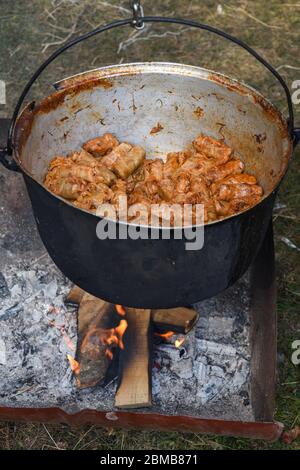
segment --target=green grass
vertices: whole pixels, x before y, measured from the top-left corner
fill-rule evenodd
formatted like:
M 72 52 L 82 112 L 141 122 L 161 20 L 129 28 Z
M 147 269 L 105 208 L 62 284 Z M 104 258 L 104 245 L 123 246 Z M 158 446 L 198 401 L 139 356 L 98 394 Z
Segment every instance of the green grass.
M 50 66 L 34 88 L 31 97 L 38 98 L 51 91 L 49 85 L 57 79 L 91 68 L 113 63 L 146 60 L 168 60 L 199 65 L 228 74 L 255 86 L 286 113 L 286 105 L 283 92 L 267 71 L 263 70 L 247 53 L 207 33 L 168 27 L 168 31 L 174 32 L 163 38 L 136 41 L 117 55 L 117 50 L 121 42 L 129 38 L 133 31 L 128 29 L 119 30 L 91 40 L 69 51 Z M 37 67 L 57 46 L 49 46 L 46 52 L 42 52 L 45 44 L 66 38 L 73 27 L 76 35 L 123 15 L 115 6 L 128 7 L 128 1 L 110 1 L 111 7 L 104 7 L 103 2 L 91 0 L 74 1 L 28 0 L 0 1 L 0 79 L 7 81 L 8 104 L 6 108 L 0 106 L 0 117 L 10 116 L 17 98 L 26 81 Z M 219 2 L 207 0 L 163 0 L 154 3 L 148 0 L 143 2 L 146 13 L 191 17 L 224 29 L 230 33 L 239 37 L 255 48 L 276 67 L 280 67 L 280 72 L 291 88 L 292 81 L 300 78 L 300 3 L 292 0 L 284 2 L 272 0 L 234 1 Z M 280 202 L 286 205 L 274 216 L 278 293 L 278 348 L 281 360 L 279 366 L 275 418 L 283 423 L 287 429 L 300 423 L 300 395 L 299 368 L 290 363 L 292 341 L 300 338 L 300 253 L 286 245 L 279 239 L 287 237 L 300 248 L 300 228 L 299 219 L 300 197 L 300 152 L 298 148 L 279 194 Z M 300 438 L 288 447 L 280 441 L 272 444 L 260 441 L 189 434 L 113 430 L 106 430 L 95 426 L 73 429 L 65 425 L 53 425 L 9 423 L 1 422 L 0 427 L 0 449 L 73 449 L 206 449 L 300 449 Z M 157 25 L 145 34 L 161 34 L 166 30 Z M 296 122 L 300 126 L 300 105 L 295 106 Z M 217 6 L 221 2 L 223 6 L 223 14 L 217 14 Z

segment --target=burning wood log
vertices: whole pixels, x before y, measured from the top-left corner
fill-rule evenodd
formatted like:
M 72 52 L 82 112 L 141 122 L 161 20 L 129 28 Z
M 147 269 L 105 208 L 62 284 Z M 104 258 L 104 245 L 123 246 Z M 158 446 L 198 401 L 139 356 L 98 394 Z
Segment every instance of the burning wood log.
M 106 347 L 101 340 L 101 336 L 103 332 L 99 329 L 95 329 L 90 331 L 84 339 L 81 345 L 78 359 L 79 369 L 77 373 L 75 372 L 78 388 L 87 388 L 95 386 L 105 378 L 109 366 L 110 360 L 106 352 Z
M 80 303 L 78 313 L 78 331 L 79 337 L 83 335 L 86 331 L 88 329 L 95 327 L 107 328 L 111 327 L 110 322 L 111 318 L 111 311 L 113 308 L 112 304 L 110 304 L 102 300 L 87 293 L 83 293 Z
M 76 357 L 77 357 L 78 367 L 74 372 L 76 376 L 78 388 L 84 388 L 91 387 L 104 380 L 113 357 L 113 347 L 122 345 L 122 336 L 127 326 L 126 320 L 120 320 L 113 305 L 108 303 L 89 294 L 84 293 L 81 300 L 78 315 L 78 345 Z
M 155 330 L 159 333 L 163 333 L 170 330 L 176 333 L 187 334 L 193 327 L 198 319 L 198 315 L 196 311 L 190 308 L 180 307 L 178 308 L 162 309 L 158 309 L 152 310 L 152 321 L 154 325 Z
M 157 335 L 179 333 L 184 334 L 188 333 L 197 321 L 197 312 L 192 309 L 183 307 L 168 309 L 134 309 L 112 304 L 86 293 L 78 287 L 74 286 L 67 297 L 66 302 L 79 305 L 78 316 L 78 336 L 77 361 L 69 357 L 70 364 L 77 380 L 77 387 L 82 388 L 91 387 L 107 379 L 111 360 L 116 351 L 120 351 L 119 384 L 115 399 L 115 406 L 121 408 L 134 408 L 151 406 L 151 357 L 150 350 L 152 326 Z M 125 340 L 125 348 L 122 337 L 128 325 Z M 116 374 L 114 369 L 113 374 L 114 378 Z
M 151 371 L 150 350 L 151 310 L 126 308 L 126 316 L 128 323 L 128 329 L 124 341 L 124 349 L 121 354 L 121 381 L 115 397 L 115 406 L 119 408 L 131 408 L 148 407 L 152 405 L 151 396 Z

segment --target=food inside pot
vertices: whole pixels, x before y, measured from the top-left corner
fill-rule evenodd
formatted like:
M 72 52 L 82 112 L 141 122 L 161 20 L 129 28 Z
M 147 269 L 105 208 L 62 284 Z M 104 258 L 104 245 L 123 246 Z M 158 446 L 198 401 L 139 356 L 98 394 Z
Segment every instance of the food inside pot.
M 243 162 L 234 155 L 234 151 L 222 141 L 200 134 L 186 150 L 168 153 L 165 158 L 146 159 L 146 152 L 142 147 L 132 145 L 126 142 L 120 142 L 110 132 L 86 142 L 80 151 L 74 152 L 67 156 L 56 156 L 51 161 L 45 179 L 45 186 L 54 193 L 73 202 L 75 206 L 95 213 L 100 205 L 109 203 L 118 208 L 119 196 L 127 196 L 129 222 L 137 222 L 139 210 L 142 205 L 147 208 L 148 223 L 150 223 L 151 206 L 156 205 L 170 207 L 175 204 L 182 206 L 186 204 L 192 205 L 192 223 L 196 223 L 196 204 L 204 204 L 204 222 L 206 223 L 226 217 L 247 209 L 258 203 L 262 197 L 263 191 L 255 176 L 245 172 Z M 173 216 L 172 225 L 176 225 Z

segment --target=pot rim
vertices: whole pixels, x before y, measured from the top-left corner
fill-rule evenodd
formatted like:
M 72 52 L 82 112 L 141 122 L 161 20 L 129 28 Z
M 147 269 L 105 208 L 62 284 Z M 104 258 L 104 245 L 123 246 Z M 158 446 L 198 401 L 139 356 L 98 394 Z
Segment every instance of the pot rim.
M 76 206 L 69 201 L 55 194 L 48 189 L 25 168 L 22 162 L 21 154 L 22 148 L 28 138 L 35 115 L 44 108 L 55 101 L 57 106 L 68 95 L 89 87 L 92 88 L 100 84 L 105 87 L 105 79 L 126 75 L 144 74 L 149 73 L 182 75 L 214 81 L 220 85 L 234 92 L 252 97 L 257 105 L 276 122 L 282 134 L 282 140 L 287 142 L 287 147 L 282 158 L 282 170 L 277 179 L 272 190 L 265 194 L 259 202 L 251 207 L 224 218 L 203 224 L 179 227 L 153 227 L 159 231 L 166 230 L 170 231 L 188 229 L 194 229 L 198 227 L 214 225 L 226 221 L 249 211 L 260 204 L 268 197 L 277 190 L 286 173 L 292 154 L 292 140 L 289 134 L 287 122 L 278 108 L 254 88 L 231 77 L 208 69 L 192 65 L 169 62 L 157 62 L 137 62 L 104 66 L 79 73 L 60 80 L 54 83 L 55 92 L 45 97 L 37 103 L 32 102 L 25 106 L 17 118 L 13 136 L 13 158 L 24 174 L 57 199 L 77 210 L 85 212 L 99 219 L 105 219 L 94 213 Z M 151 225 L 139 225 L 127 222 L 104 218 L 115 223 L 151 229 Z

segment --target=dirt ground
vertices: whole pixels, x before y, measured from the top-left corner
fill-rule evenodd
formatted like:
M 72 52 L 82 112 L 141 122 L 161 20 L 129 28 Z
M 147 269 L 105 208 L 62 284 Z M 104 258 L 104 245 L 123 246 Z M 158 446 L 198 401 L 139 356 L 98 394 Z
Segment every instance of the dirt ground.
M 115 63 L 152 60 L 182 62 L 205 67 L 241 79 L 255 87 L 268 97 L 285 113 L 287 108 L 283 92 L 273 78 L 244 51 L 204 32 L 193 31 L 183 27 L 168 27 L 152 26 L 138 33 L 129 28 L 115 31 L 92 39 L 70 50 L 48 68 L 32 91 L 31 98 L 37 99 L 51 90 L 51 83 L 61 78 L 84 70 Z M 0 0 L 0 80 L 6 81 L 7 93 L 7 106 L 0 105 L 0 117 L 9 117 L 23 86 L 40 63 L 59 46 L 73 37 L 114 19 L 129 16 L 128 1 L 70 0 Z M 273 64 L 286 80 L 291 90 L 293 81 L 300 80 L 300 2 L 292 0 L 284 1 L 268 0 L 237 1 L 187 0 L 163 0 L 159 2 L 143 1 L 145 13 L 161 15 L 189 17 L 224 29 L 228 32 L 241 38 L 254 48 Z M 300 397 L 299 368 L 291 363 L 292 342 L 300 339 L 300 229 L 299 218 L 300 196 L 300 149 L 298 148 L 279 194 L 280 207 L 274 214 L 277 269 L 279 327 L 278 350 L 278 380 L 275 418 L 283 423 L 287 430 L 300 424 Z M 281 441 L 271 444 L 260 441 L 189 434 L 131 431 L 108 431 L 95 426 L 73 429 L 65 425 L 27 424 L 0 422 L 0 449 L 236 449 L 300 449 L 299 438 L 288 446 Z M 295 104 L 296 123 L 300 126 L 300 104 Z

